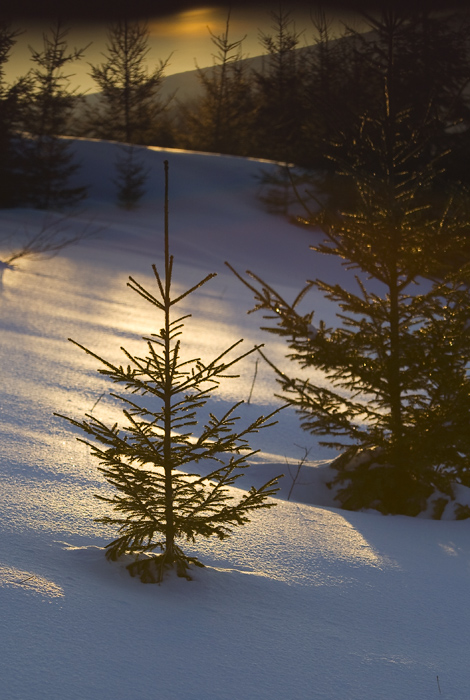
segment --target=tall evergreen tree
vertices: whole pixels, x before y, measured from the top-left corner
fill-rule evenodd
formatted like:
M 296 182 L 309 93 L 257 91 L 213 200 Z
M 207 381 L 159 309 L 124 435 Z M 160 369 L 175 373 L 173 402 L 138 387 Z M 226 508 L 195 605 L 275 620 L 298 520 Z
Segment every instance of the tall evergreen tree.
M 304 76 L 301 59 L 297 52 L 301 34 L 297 32 L 290 12 L 281 6 L 278 10 L 271 12 L 273 34 L 260 33 L 261 45 L 268 53 L 263 71 L 255 71 L 254 75 L 257 87 L 256 94 L 257 109 L 255 127 L 259 155 L 286 162 L 296 162 L 301 148 L 301 128 L 303 116 L 302 84 Z
M 434 133 L 431 155 L 437 152 L 446 153 L 444 178 L 438 180 L 439 187 L 445 186 L 448 182 L 458 181 L 469 182 L 467 163 L 470 152 L 470 102 L 468 88 L 470 84 L 470 12 L 462 10 L 444 15 L 421 9 L 404 28 L 405 40 L 409 48 L 408 53 L 406 80 L 401 80 L 401 88 L 407 96 L 412 95 L 414 108 L 418 115 L 422 112 L 424 106 L 431 104 Z
M 277 491 L 275 479 L 238 497 L 229 491 L 253 454 L 247 440 L 250 435 L 269 425 L 275 412 L 236 430 L 238 402 L 219 416 L 211 413 L 208 422 L 198 429 L 197 414 L 207 403 L 222 378 L 230 376 L 233 365 L 257 348 L 231 360 L 228 355 L 241 341 L 237 342 L 206 365 L 199 359 L 183 360 L 181 338 L 185 316 L 172 315 L 175 306 L 215 275 L 210 274 L 198 284 L 182 293 L 172 295 L 173 258 L 169 253 L 168 212 L 168 165 L 165 161 L 166 182 L 165 195 L 165 270 L 163 278 L 153 266 L 158 291 L 155 296 L 130 277 L 129 286 L 163 315 L 162 328 L 145 341 L 147 348 L 145 358 L 124 351 L 127 367 L 115 365 L 82 348 L 105 366 L 100 372 L 123 387 L 124 394 L 114 396 L 123 404 L 123 423 L 109 426 L 91 414 L 81 421 L 67 419 L 95 440 L 89 444 L 92 453 L 100 462 L 100 470 L 116 491 L 113 496 L 97 496 L 113 507 L 117 515 L 101 517 L 97 521 L 118 526 L 119 536 L 106 547 L 108 559 L 115 560 L 125 554 L 133 554 L 136 560 L 127 567 L 132 575 L 139 575 L 143 582 L 160 582 L 167 568 L 176 568 L 178 575 L 189 578 L 189 564 L 201 565 L 197 559 L 184 553 L 180 545 L 181 540 L 195 541 L 197 537 L 217 537 L 222 540 L 229 536 L 234 526 L 246 523 L 252 511 L 273 506 L 267 499 Z M 214 463 L 214 469 L 205 477 L 193 472 L 199 462 Z M 160 549 L 161 554 L 148 558 L 145 554 Z
M 229 11 L 224 34 L 216 35 L 209 29 L 211 40 L 216 49 L 213 69 L 198 69 L 198 76 L 203 89 L 202 96 L 182 105 L 183 117 L 180 129 L 183 145 L 194 149 L 240 155 L 249 155 L 252 144 L 253 103 L 251 81 L 242 60 L 242 39 L 233 41 L 229 40 L 230 16 Z
M 333 133 L 331 107 L 338 80 L 335 58 L 333 54 L 334 47 L 338 48 L 338 42 L 332 43 L 331 38 L 331 21 L 322 7 L 312 14 L 312 21 L 315 31 L 315 44 L 308 56 L 308 67 L 304 85 L 304 99 L 308 108 L 303 130 L 304 142 L 308 149 L 307 162 L 316 164 L 323 161 L 324 146 L 326 142 L 330 141 Z
M 131 144 L 148 144 L 151 133 L 159 119 L 164 113 L 168 103 L 159 100 L 159 92 L 169 59 L 162 61 L 150 74 L 146 65 L 146 58 L 149 51 L 148 42 L 148 27 L 146 22 L 131 22 L 126 19 L 115 21 L 109 28 L 107 50 L 104 63 L 91 67 L 91 75 L 100 90 L 99 104 L 88 112 L 88 128 L 91 135 L 100 138 L 112 139 Z
M 435 177 L 436 194 L 451 180 L 461 179 L 452 163 L 459 160 L 459 151 L 465 139 L 463 135 L 468 127 L 468 86 L 470 79 L 470 49 L 468 37 L 468 17 L 466 13 L 438 15 L 429 11 L 412 11 L 389 9 L 376 16 L 362 15 L 368 26 L 367 32 L 349 30 L 346 36 L 337 43 L 337 51 L 329 52 L 336 66 L 334 73 L 339 77 L 335 91 L 329 91 L 329 103 L 325 105 L 317 91 L 312 91 L 318 108 L 312 103 L 313 114 L 319 108 L 329 116 L 330 128 L 324 147 L 325 154 L 336 158 L 339 148 L 343 149 L 346 157 L 358 123 L 364 118 L 380 118 L 383 110 L 383 90 L 385 84 L 393 112 L 407 112 L 407 122 L 411 131 L 427 128 L 426 145 L 420 151 L 421 160 L 427 161 L 439 155 L 445 155 L 443 176 Z M 460 125 L 459 132 L 452 137 L 451 132 L 456 125 Z M 337 195 L 345 190 L 339 183 Z M 371 173 L 375 165 L 370 162 Z
M 340 211 L 328 207 L 310 215 L 309 223 L 325 233 L 325 242 L 311 247 L 317 252 L 339 257 L 348 268 L 357 270 L 357 293 L 320 279 L 311 280 L 291 305 L 270 286 L 253 274 L 254 283 L 244 280 L 256 296 L 256 308 L 267 310 L 274 325 L 265 329 L 287 338 L 291 360 L 323 371 L 331 385 L 324 386 L 277 371 L 285 398 L 299 413 L 304 429 L 329 438 L 324 442 L 345 452 L 337 462 L 338 480 L 344 487 L 337 496 L 345 508 L 373 507 L 388 513 L 418 514 L 435 488 L 453 497 L 453 481 L 470 485 L 470 392 L 468 315 L 470 310 L 470 281 L 467 267 L 443 281 L 423 281 L 435 276 L 440 257 L 470 234 L 470 221 L 458 198 L 435 204 L 433 186 L 439 171 L 438 164 L 424 158 L 430 133 L 425 122 L 417 129 L 407 111 L 398 110 L 391 87 L 385 79 L 380 110 L 361 120 L 351 144 L 343 144 L 335 165 L 350 194 L 351 208 Z M 313 313 L 299 314 L 299 304 L 312 287 L 340 306 L 337 328 L 329 328 L 322 322 L 313 327 Z
M 68 184 L 69 179 L 80 166 L 75 162 L 71 142 L 58 137 L 67 131 L 67 127 L 76 103 L 77 95 L 70 91 L 70 76 L 63 71 L 65 67 L 81 59 L 85 49 L 68 49 L 67 38 L 69 30 L 58 20 L 48 33 L 43 33 L 43 46 L 40 51 L 30 47 L 34 67 L 30 73 L 30 87 L 28 105 L 23 122 L 30 138 L 24 137 L 22 145 L 23 159 L 23 199 L 37 208 L 44 209 L 75 205 L 86 196 L 86 187 L 73 187 Z
M 16 206 L 20 201 L 19 193 L 21 182 L 21 176 L 19 172 L 18 155 L 18 139 L 16 131 L 21 125 L 21 117 L 25 101 L 25 96 L 29 91 L 29 82 L 27 78 L 22 78 L 9 85 L 5 80 L 5 65 L 9 59 L 11 51 L 15 44 L 19 32 L 13 29 L 10 24 L 4 21 L 0 21 L 0 207 L 9 207 Z
M 319 42 L 309 55 L 305 85 L 306 115 L 302 127 L 303 153 L 298 163 L 316 168 L 303 174 L 299 181 L 312 183 L 311 192 L 324 203 L 326 199 L 332 212 L 343 209 L 354 211 L 356 193 L 353 178 L 343 177 L 337 163 L 350 161 L 352 143 L 361 149 L 361 169 L 373 175 L 377 167 L 375 150 L 366 146 L 366 139 L 358 139 L 362 125 L 383 120 L 385 94 L 389 104 L 389 122 L 401 113 L 400 139 L 413 141 L 414 134 L 420 134 L 421 146 L 416 153 L 422 164 L 407 163 L 407 167 L 420 168 L 437 157 L 441 158 L 432 186 L 437 218 L 445 201 L 466 182 L 465 159 L 469 143 L 468 83 L 470 76 L 470 53 L 468 43 L 468 12 L 439 14 L 389 9 L 376 16 L 362 15 L 370 30 L 364 33 L 351 29 L 333 43 L 329 41 L 327 18 L 320 14 L 316 20 Z M 280 173 L 274 188 L 269 194 L 270 200 L 296 201 L 291 192 L 286 192 L 284 173 Z M 448 247 L 447 260 L 442 259 L 443 264 L 454 265 L 455 256 Z
M 340 36 L 332 37 L 332 21 L 324 10 L 320 9 L 311 15 L 314 32 L 314 43 L 305 56 L 304 76 L 302 95 L 303 104 L 302 141 L 302 149 L 296 164 L 328 170 L 330 165 L 328 158 L 331 142 L 337 139 L 339 133 L 347 134 L 361 112 L 370 107 L 370 101 L 375 91 L 380 91 L 382 86 L 368 76 L 368 66 L 361 56 L 362 35 L 344 28 Z

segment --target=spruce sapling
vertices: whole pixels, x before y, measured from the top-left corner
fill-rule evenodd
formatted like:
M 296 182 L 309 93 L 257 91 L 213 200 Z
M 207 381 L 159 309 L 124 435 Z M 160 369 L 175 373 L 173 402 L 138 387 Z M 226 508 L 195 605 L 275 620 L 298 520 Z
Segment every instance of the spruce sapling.
M 263 329 L 285 339 L 290 347 L 287 357 L 307 369 L 323 372 L 322 383 L 283 372 L 268 361 L 276 373 L 285 400 L 298 411 L 304 430 L 327 438 L 321 443 L 343 452 L 331 465 L 337 473 L 332 483 L 340 487 L 336 497 L 345 509 L 375 508 L 381 512 L 414 516 L 426 509 L 430 499 L 441 493 L 454 500 L 456 484 L 470 485 L 470 337 L 468 331 L 470 300 L 470 265 L 443 276 L 441 263 L 465 248 L 469 230 L 468 193 L 463 189 L 444 199 L 435 197 L 443 159 L 428 162 L 423 155 L 430 144 L 427 129 L 414 130 L 408 111 L 393 112 L 387 85 L 383 95 L 383 113 L 364 117 L 357 126 L 356 138 L 349 146 L 348 158 L 337 158 L 338 177 L 353 195 L 350 207 L 340 212 L 319 201 L 319 211 L 311 212 L 307 224 L 324 234 L 324 241 L 311 246 L 315 252 L 339 258 L 346 269 L 356 271 L 355 292 L 338 281 L 309 280 L 291 304 L 259 276 L 248 271 L 248 279 L 231 270 L 253 292 L 256 310 L 264 311 L 269 324 Z M 335 326 L 329 328 L 323 320 L 314 325 L 314 312 L 299 311 L 309 290 L 317 290 L 338 307 Z
M 253 488 L 237 497 L 230 490 L 255 452 L 250 450 L 247 437 L 276 422 L 271 420 L 278 409 L 265 417 L 261 416 L 246 427 L 236 430 L 238 402 L 218 417 L 211 412 L 208 421 L 194 433 L 199 424 L 197 413 L 207 404 L 222 378 L 228 377 L 232 366 L 258 348 L 231 359 L 229 355 L 242 341 L 238 341 L 206 365 L 199 359 L 183 360 L 181 356 L 181 339 L 186 315 L 173 317 L 174 307 L 216 275 L 210 274 L 199 283 L 177 296 L 172 296 L 173 257 L 169 255 L 168 216 L 168 164 L 165 160 L 165 274 L 163 278 L 153 265 L 157 288 L 155 296 L 131 277 L 128 286 L 158 309 L 164 316 L 160 331 L 146 339 L 147 356 L 135 356 L 123 348 L 128 367 L 113 365 L 81 345 L 76 344 L 104 365 L 99 372 L 124 387 L 124 394 L 110 394 L 123 403 L 123 422 L 110 427 L 90 413 L 82 421 L 61 416 L 92 438 L 93 442 L 83 440 L 100 463 L 99 469 L 116 491 L 112 496 L 95 496 L 112 506 L 116 514 L 97 518 L 97 522 L 118 526 L 118 537 L 106 546 L 108 560 L 116 560 L 127 554 L 135 557 L 127 567 L 132 576 L 139 575 L 143 582 L 161 582 L 166 569 L 176 569 L 178 575 L 190 579 L 189 564 L 203 566 L 196 557 L 188 556 L 180 546 L 181 539 L 193 542 L 199 537 L 215 536 L 222 540 L 230 536 L 233 526 L 247 524 L 251 511 L 274 506 L 268 499 L 276 493 L 277 476 L 258 489 Z M 214 462 L 214 470 L 205 476 L 193 472 L 194 464 Z
M 123 208 L 129 210 L 135 209 L 138 205 L 145 192 L 145 183 L 149 174 L 149 170 L 145 167 L 143 163 L 136 154 L 136 149 L 131 146 L 125 146 L 122 150 L 122 154 L 116 159 L 115 166 L 117 172 L 117 176 L 113 181 L 117 189 L 117 195 L 118 205 Z

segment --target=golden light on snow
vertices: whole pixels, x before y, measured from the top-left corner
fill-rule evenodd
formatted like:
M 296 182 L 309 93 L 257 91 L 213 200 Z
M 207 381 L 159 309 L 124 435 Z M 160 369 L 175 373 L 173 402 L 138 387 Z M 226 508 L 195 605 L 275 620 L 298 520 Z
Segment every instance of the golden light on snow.
M 400 568 L 400 563 L 380 551 L 362 533 L 354 520 L 350 521 L 347 515 L 335 510 L 279 500 L 276 508 L 254 516 L 249 524 L 236 530 L 223 547 L 225 561 L 229 559 L 233 568 L 245 574 L 284 582 L 290 585 L 315 586 L 330 586 L 345 588 L 356 585 L 359 572 L 369 569 L 381 571 Z M 210 557 L 218 550 L 217 543 L 202 541 L 197 544 L 200 557 Z M 227 564 L 221 563 L 222 569 Z
M 0 565 L 0 588 L 22 588 L 25 592 L 49 598 L 64 597 L 64 592 L 62 588 L 49 579 L 31 571 L 22 570 L 12 566 Z

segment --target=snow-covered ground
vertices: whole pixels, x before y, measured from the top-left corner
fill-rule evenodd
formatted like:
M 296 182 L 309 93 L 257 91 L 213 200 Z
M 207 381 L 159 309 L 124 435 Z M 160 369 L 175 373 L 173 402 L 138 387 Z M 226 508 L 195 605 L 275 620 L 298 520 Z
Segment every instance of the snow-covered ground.
M 112 166 L 117 145 L 80 140 L 76 148 L 83 165 L 79 178 L 90 185 L 90 195 L 78 220 L 69 223 L 79 229 L 90 223 L 97 234 L 51 259 L 26 260 L 3 272 L 1 293 L 0 481 L 0 697 L 5 700 L 439 700 L 467 699 L 470 685 L 470 617 L 467 592 L 470 573 L 470 521 L 454 522 L 344 512 L 333 507 L 320 464 L 332 456 L 300 429 L 294 412 L 283 410 L 276 427 L 260 432 L 252 446 L 261 450 L 240 486 L 257 485 L 278 473 L 285 473 L 277 507 L 260 513 L 225 542 L 207 541 L 194 544 L 194 553 L 207 565 L 190 582 L 170 576 L 161 586 L 141 584 L 119 565 L 106 562 L 102 548 L 115 533 L 93 521 L 106 507 L 92 495 L 107 488 L 89 455 L 68 424 L 52 415 L 57 411 L 78 419 L 91 410 L 106 420 L 117 416 L 116 404 L 105 394 L 111 387 L 96 371 L 96 362 L 66 340 L 72 338 L 110 360 L 122 360 L 121 346 L 139 348 L 140 337 L 160 327 L 153 308 L 125 286 L 130 274 L 150 290 L 155 283 L 150 264 L 162 267 L 163 229 L 163 159 L 170 162 L 170 245 L 175 258 L 175 283 L 186 286 L 212 271 L 219 275 L 186 301 L 190 318 L 182 338 L 188 355 L 209 359 L 242 336 L 246 346 L 265 341 L 267 355 L 282 364 L 285 346 L 257 330 L 262 318 L 244 313 L 252 306 L 249 293 L 223 264 L 226 259 L 239 271 L 251 268 L 291 299 L 307 277 L 346 277 L 335 261 L 309 253 L 310 234 L 266 213 L 256 197 L 260 171 L 274 166 L 242 159 L 150 149 L 143 152 L 151 171 L 147 194 L 138 211 L 128 213 L 115 207 Z M 269 368 L 260 363 L 250 404 L 241 408 L 247 419 L 276 408 L 275 383 Z M 255 370 L 253 354 L 240 364 L 240 378 L 223 383 L 213 405 L 214 410 L 249 396 Z M 43 215 L 30 211 L 4 211 L 0 213 L 1 234 L 39 227 Z M 298 462 L 309 451 L 290 501 L 286 500 Z M 322 317 L 332 313 L 324 301 L 312 295 L 309 301 Z

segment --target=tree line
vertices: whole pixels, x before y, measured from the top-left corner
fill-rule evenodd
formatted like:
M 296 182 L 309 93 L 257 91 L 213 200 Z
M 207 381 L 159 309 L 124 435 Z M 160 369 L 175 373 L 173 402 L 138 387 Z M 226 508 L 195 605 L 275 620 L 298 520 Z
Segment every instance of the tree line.
M 359 32 L 345 25 L 341 36 L 332 38 L 331 22 L 321 9 L 312 14 L 312 26 L 299 32 L 289 11 L 281 9 L 271 12 L 272 32 L 260 34 L 260 50 L 266 54 L 261 71 L 250 68 L 243 55 L 243 39 L 230 36 L 230 13 L 223 33 L 208 35 L 215 49 L 212 69 L 197 69 L 201 92 L 190 100 L 178 95 L 163 99 L 161 91 L 170 57 L 160 60 L 155 68 L 148 67 L 148 28 L 146 22 L 117 21 L 110 25 L 102 63 L 89 66 L 98 94 L 86 99 L 71 88 L 69 71 L 75 62 L 83 60 L 85 48 L 68 48 L 69 28 L 58 22 L 44 35 L 42 48 L 30 48 L 32 67 L 28 74 L 12 83 L 6 83 L 3 72 L 19 33 L 6 23 L 0 24 L 0 206 L 15 206 L 21 203 L 43 208 L 77 202 L 85 195 L 85 188 L 68 188 L 65 184 L 76 168 L 69 143 L 56 137 L 70 135 L 109 139 L 129 144 L 154 145 L 270 159 L 330 173 L 336 169 L 331 162 L 347 150 L 364 115 L 378 114 L 386 64 L 394 54 L 387 87 L 397 109 L 406 112 L 409 134 L 418 127 L 428 130 L 428 146 L 421 158 L 444 155 L 446 180 L 468 182 L 467 162 L 470 151 L 469 81 L 470 77 L 470 13 L 463 11 L 452 13 L 385 11 L 379 16 L 362 16 L 368 30 Z M 131 169 L 136 167 L 133 151 L 123 156 L 122 168 L 129 159 Z M 310 30 L 312 45 L 302 47 Z M 343 185 L 336 194 L 348 197 Z M 366 166 L 373 171 L 373 158 Z

